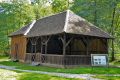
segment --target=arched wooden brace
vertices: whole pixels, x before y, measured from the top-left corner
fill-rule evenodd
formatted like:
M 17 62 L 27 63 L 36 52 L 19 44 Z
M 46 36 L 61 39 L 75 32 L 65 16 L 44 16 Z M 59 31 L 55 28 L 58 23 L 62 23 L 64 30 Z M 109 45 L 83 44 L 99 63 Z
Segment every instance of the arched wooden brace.
M 94 39 L 87 36 L 86 35 L 86 39 L 83 35 L 81 40 L 84 44 L 86 48 L 86 54 L 89 55 L 89 50 L 90 42 Z
M 30 41 L 32 45 L 32 49 L 31 50 L 33 54 L 33 46 L 35 46 L 35 54 L 31 57 L 33 62 L 34 61 L 35 61 L 36 52 L 36 48 L 37 40 L 40 38 L 38 37 L 32 37 L 34 38 L 29 38 Z
M 103 48 L 104 47 L 107 52 L 108 50 L 108 40 L 106 39 L 100 39 L 103 44 Z
M 42 52 L 43 50 L 43 44 L 45 47 L 45 54 L 47 54 L 47 46 L 49 41 L 51 37 L 52 36 L 41 36 L 41 53 L 44 53 Z
M 63 37 L 61 36 L 58 37 L 61 39 L 61 40 L 63 44 L 63 55 L 66 55 L 66 48 L 73 39 L 73 37 L 71 37 L 67 42 L 66 39 L 66 35 L 64 33 Z
M 66 39 L 66 35 L 64 33 L 62 37 L 60 34 L 59 39 L 61 39 L 61 40 L 63 44 L 63 64 L 64 68 L 66 68 L 65 64 L 66 66 L 66 56 L 65 58 L 66 54 L 66 48 L 72 40 L 73 38 L 72 36 L 67 42 Z
M 30 41 L 32 45 L 32 53 L 33 51 L 33 44 L 35 47 L 35 54 L 36 52 L 36 48 L 37 40 L 40 38 L 38 37 L 32 37 L 34 38 L 30 38 Z

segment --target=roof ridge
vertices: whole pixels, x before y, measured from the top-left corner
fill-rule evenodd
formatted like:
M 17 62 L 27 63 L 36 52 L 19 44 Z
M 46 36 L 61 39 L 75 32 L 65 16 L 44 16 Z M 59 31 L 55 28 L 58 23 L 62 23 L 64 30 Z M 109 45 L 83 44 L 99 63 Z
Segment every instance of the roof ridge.
M 29 27 L 24 34 L 25 35 L 27 35 L 32 28 L 36 22 L 36 20 L 33 20 L 33 21 Z
M 67 10 L 66 16 L 65 23 L 63 31 L 66 32 L 67 30 L 68 25 L 69 15 L 70 10 Z

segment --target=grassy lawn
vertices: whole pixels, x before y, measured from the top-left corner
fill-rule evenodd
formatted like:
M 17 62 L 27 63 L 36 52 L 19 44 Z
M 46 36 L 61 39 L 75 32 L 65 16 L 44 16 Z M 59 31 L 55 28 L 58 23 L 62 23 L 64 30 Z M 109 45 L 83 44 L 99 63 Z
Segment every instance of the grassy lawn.
M 66 78 L 58 77 L 48 75 L 38 74 L 32 73 L 18 72 L 8 70 L 2 69 L 0 69 L 0 80 L 83 80 L 81 79 Z
M 90 67 L 83 67 L 68 69 L 54 68 L 42 66 L 29 66 L 31 65 L 21 63 L 9 61 L 3 61 L 1 62 L 0 63 L 0 64 L 10 66 L 17 66 L 15 67 L 19 69 L 30 70 L 42 71 L 53 72 L 58 72 L 69 73 L 84 74 L 92 73 L 93 74 L 109 74 L 107 73 L 112 74 L 120 74 L 120 68 L 111 68 L 97 67 L 92 68 Z
M 120 80 L 120 76 L 98 76 L 100 75 L 93 77 L 96 78 L 104 80 Z
M 8 57 L 4 56 L 0 56 L 0 62 L 3 61 L 8 61 L 9 60 Z
M 31 70 L 40 71 L 55 72 L 69 73 L 82 74 L 90 74 L 88 73 L 93 74 L 109 74 L 107 73 L 112 74 L 120 74 L 120 68 L 113 68 L 99 67 L 93 67 L 95 68 L 87 67 L 83 67 L 68 69 L 56 68 L 41 66 L 32 66 L 28 64 L 19 63 L 19 62 L 5 61 L 0 61 L 0 64 L 10 66 L 14 66 L 18 69 Z
M 115 54 L 115 58 L 116 60 L 112 62 L 111 61 L 111 65 L 118 66 L 120 66 L 120 54 Z

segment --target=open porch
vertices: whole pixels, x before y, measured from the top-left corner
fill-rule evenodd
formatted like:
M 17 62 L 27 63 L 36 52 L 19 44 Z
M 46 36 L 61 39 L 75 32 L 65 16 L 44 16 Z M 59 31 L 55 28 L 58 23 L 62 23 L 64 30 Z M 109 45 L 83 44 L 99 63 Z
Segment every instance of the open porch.
M 68 34 L 62 33 L 64 34 L 53 35 L 47 36 L 35 37 L 31 37 L 27 39 L 27 44 L 26 53 L 25 62 L 30 63 L 35 62 L 39 64 L 48 66 L 57 67 L 71 67 L 84 65 L 85 66 L 90 66 L 91 64 L 91 54 L 108 54 L 108 47 L 107 42 L 109 41 L 105 38 L 101 38 L 88 36 L 79 35 L 75 34 Z

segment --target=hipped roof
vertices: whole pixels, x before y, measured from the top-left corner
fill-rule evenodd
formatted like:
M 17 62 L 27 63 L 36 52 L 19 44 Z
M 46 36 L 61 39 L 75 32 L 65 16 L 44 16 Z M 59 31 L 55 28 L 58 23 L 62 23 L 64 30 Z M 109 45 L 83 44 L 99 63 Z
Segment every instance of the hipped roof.
M 92 24 L 83 18 L 77 15 L 71 11 L 70 10 L 66 10 L 68 11 L 65 11 L 61 13 L 50 16 L 40 19 L 36 21 L 34 21 L 26 26 L 15 32 L 10 35 L 10 36 L 21 35 L 25 35 L 27 37 L 33 37 L 38 36 L 51 35 L 55 34 L 64 33 L 64 32 L 66 33 L 77 34 L 91 36 L 100 37 L 107 38 L 111 38 L 111 36 L 107 33 L 101 29 Z

